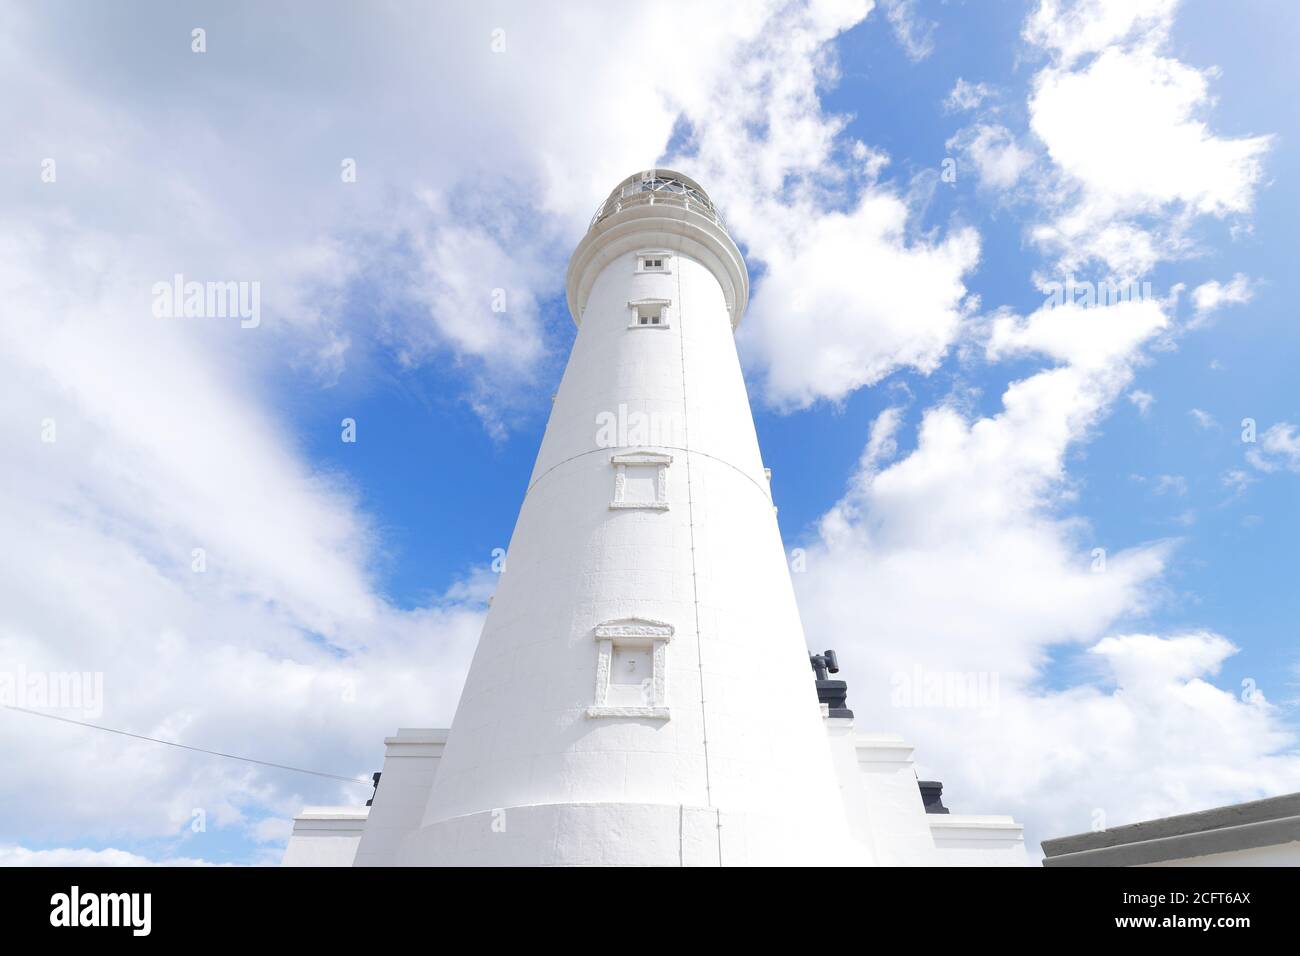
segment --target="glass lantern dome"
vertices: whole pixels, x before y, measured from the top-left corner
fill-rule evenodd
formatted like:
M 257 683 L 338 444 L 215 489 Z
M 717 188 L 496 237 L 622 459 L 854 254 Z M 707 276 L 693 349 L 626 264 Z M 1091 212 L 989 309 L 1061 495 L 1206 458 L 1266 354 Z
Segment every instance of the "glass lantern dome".
M 652 169 L 635 174 L 622 182 L 611 193 L 592 218 L 589 228 L 593 228 L 603 220 L 628 207 L 643 204 L 668 203 L 697 212 L 725 229 L 725 225 L 708 195 L 698 183 L 681 173 L 667 169 Z

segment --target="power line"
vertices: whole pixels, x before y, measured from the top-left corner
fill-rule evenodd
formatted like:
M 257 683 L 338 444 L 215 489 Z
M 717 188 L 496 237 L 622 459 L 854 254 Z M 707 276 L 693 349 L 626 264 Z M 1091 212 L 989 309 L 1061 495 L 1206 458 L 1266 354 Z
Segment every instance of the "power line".
M 295 767 L 217 751 L 208 750 L 201 748 L 133 733 L 13 705 L 5 704 L 4 708 L 24 713 L 102 731 L 191 751 L 273 768 L 317 776 L 367 787 L 374 786 L 371 782 L 324 772 Z

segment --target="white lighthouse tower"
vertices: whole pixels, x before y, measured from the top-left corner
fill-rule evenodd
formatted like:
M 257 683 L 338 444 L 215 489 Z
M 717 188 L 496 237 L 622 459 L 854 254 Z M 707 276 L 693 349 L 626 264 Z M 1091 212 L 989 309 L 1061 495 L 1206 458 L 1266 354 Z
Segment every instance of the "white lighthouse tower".
M 570 259 L 566 285 L 569 307 L 579 329 L 524 499 L 500 580 L 445 747 L 420 829 L 401 850 L 399 863 L 529 863 L 732 864 L 824 861 L 858 856 L 850 839 L 733 337 L 748 300 L 748 276 L 741 255 L 701 186 L 678 172 L 659 169 L 633 175 L 613 190 Z
M 697 183 L 676 171 L 657 169 L 630 176 L 609 195 L 571 257 L 566 283 L 569 308 L 579 329 L 526 491 L 497 589 L 450 730 L 401 730 L 391 738 L 372 807 L 310 807 L 296 819 L 285 862 L 298 865 L 704 865 L 1024 862 L 1022 830 L 1007 817 L 948 817 L 935 789 L 923 802 L 907 744 L 889 735 L 857 735 L 839 683 L 838 699 L 820 704 L 733 337 L 749 298 L 746 265 L 709 198 Z

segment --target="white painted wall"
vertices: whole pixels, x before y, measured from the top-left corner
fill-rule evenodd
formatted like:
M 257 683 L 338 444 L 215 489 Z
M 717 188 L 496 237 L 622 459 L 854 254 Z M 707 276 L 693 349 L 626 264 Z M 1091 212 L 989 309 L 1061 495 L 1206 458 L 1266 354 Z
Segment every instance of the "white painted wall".
M 960 814 L 926 814 L 909 745 L 900 737 L 888 734 L 855 734 L 852 718 L 827 718 L 826 722 L 850 824 L 857 839 L 871 849 L 877 864 L 900 866 L 1029 866 L 1024 847 L 1023 828 L 1009 817 Z
M 326 866 L 395 866 L 399 852 L 437 859 L 454 856 L 469 857 L 479 865 L 510 865 L 522 855 L 551 854 L 551 862 L 576 865 L 717 865 L 720 833 L 723 859 L 735 861 L 762 852 L 749 845 L 755 841 L 780 848 L 781 855 L 799 856 L 811 830 L 773 827 L 770 820 L 716 808 L 618 802 L 577 805 L 554 804 L 491 809 L 420 829 L 448 730 L 401 729 L 386 742 L 383 776 L 372 807 L 309 807 L 297 819 L 283 865 Z M 925 813 L 908 744 L 894 735 L 857 735 L 850 718 L 823 718 L 851 835 L 872 854 L 845 853 L 849 863 L 871 859 L 890 865 L 1027 866 L 1022 827 L 1009 817 Z M 1173 863 L 1180 865 L 1289 865 L 1296 860 L 1297 844 Z M 617 835 L 615 839 L 592 839 L 601 833 Z
M 889 734 L 859 734 L 852 740 L 870 826 L 870 843 L 880 865 L 933 865 L 938 862 L 912 758 L 913 748 L 900 737 Z
M 1008 816 L 956 814 L 927 814 L 936 849 L 935 865 L 950 866 L 1029 866 L 1029 860 L 1024 846 L 1023 827 Z
M 307 807 L 294 820 L 294 827 L 282 862 L 282 866 L 333 867 L 351 866 L 361 839 L 369 807 Z
M 355 857 L 355 866 L 391 866 L 396 864 L 396 854 L 401 841 L 420 826 L 448 734 L 447 729 L 422 729 L 402 728 L 393 736 L 385 739 L 386 752 L 379 785 Z

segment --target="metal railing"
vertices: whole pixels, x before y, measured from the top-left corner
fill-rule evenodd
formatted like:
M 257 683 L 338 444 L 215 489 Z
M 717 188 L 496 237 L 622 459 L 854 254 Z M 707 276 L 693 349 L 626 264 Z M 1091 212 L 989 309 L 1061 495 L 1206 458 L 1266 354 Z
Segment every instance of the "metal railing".
M 665 203 L 692 210 L 711 220 L 725 229 L 725 224 L 713 203 L 702 191 L 686 183 L 670 178 L 651 178 L 627 183 L 612 194 L 598 209 L 590 222 L 589 229 L 604 219 L 630 206 Z

